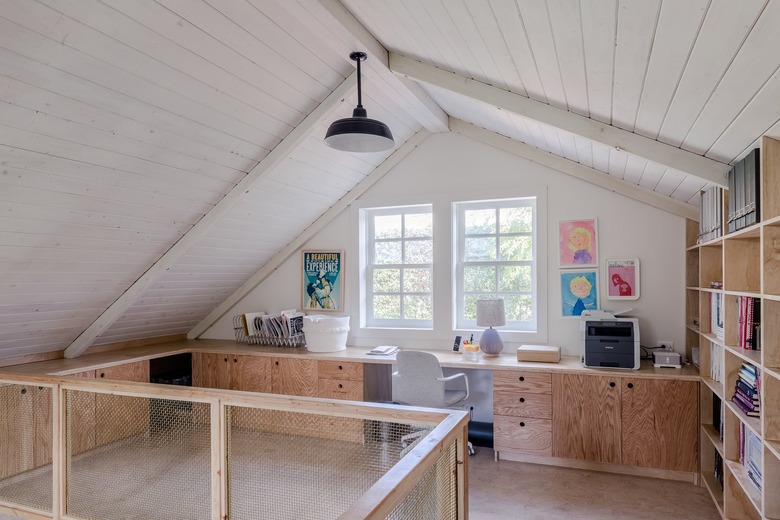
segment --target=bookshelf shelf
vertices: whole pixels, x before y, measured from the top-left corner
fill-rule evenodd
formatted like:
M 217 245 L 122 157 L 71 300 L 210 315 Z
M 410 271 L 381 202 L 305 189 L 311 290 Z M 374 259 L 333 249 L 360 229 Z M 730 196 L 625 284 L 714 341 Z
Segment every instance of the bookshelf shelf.
M 719 437 L 719 433 L 712 425 L 708 424 L 702 424 L 702 430 L 705 435 L 722 458 L 724 455 L 724 447 L 722 442 Z
M 721 516 L 725 515 L 723 510 L 724 503 L 723 492 L 713 472 L 702 472 L 702 480 L 706 489 L 707 489 L 715 504 Z
M 701 458 L 702 479 L 724 518 L 780 520 L 780 365 L 780 140 L 763 137 L 757 160 L 755 152 L 735 166 L 731 174 L 738 180 L 743 175 L 748 184 L 731 183 L 732 193 L 713 194 L 708 191 L 701 217 L 702 224 L 687 223 L 685 245 L 686 267 L 686 339 L 699 348 L 701 385 L 700 390 Z M 760 417 L 750 417 L 732 400 L 743 363 L 760 377 Z M 744 424 L 744 431 L 757 436 L 760 442 L 762 491 L 755 486 L 740 460 L 740 432 Z M 701 231 L 713 237 L 712 229 L 719 226 L 724 231 L 752 221 L 758 222 L 694 246 Z M 717 412 L 717 398 L 724 402 L 722 443 L 713 417 Z M 755 206 L 751 205 L 750 183 L 757 164 L 759 185 Z M 716 478 L 718 456 L 724 456 L 723 488 Z M 711 287 L 713 281 L 722 282 L 722 286 Z M 695 317 L 699 326 L 698 331 L 692 326 Z M 713 200 L 723 205 L 713 209 Z M 698 309 L 693 301 L 698 292 Z M 712 377 L 722 377 L 722 382 L 713 381 Z M 745 381 L 752 381 L 748 372 Z
M 762 511 L 761 498 L 761 492 L 757 489 L 748 476 L 746 468 L 738 462 L 727 460 L 726 464 L 731 474 L 739 485 L 744 493 L 749 499 L 756 511 Z
M 727 408 L 732 412 L 737 419 L 738 419 L 754 432 L 757 435 L 761 436 L 761 422 L 760 418 L 753 417 L 749 417 L 738 408 L 727 398 L 726 403 Z
M 724 399 L 723 392 L 723 385 L 720 383 L 708 377 L 702 376 L 702 381 L 710 390 L 710 391 L 716 395 L 722 400 Z
M 729 345 L 724 345 L 727 352 L 742 359 L 744 361 L 750 363 L 754 365 L 761 365 L 761 351 L 757 351 L 744 349 Z

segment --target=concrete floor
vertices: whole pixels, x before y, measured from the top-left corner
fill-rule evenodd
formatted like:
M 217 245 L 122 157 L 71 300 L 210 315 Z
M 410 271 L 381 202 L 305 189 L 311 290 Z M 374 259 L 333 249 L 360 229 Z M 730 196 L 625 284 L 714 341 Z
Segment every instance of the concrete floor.
M 657 479 L 504 461 L 495 462 L 492 449 L 478 448 L 477 454 L 469 459 L 469 500 L 470 520 L 593 520 L 616 519 L 647 520 L 719 520 L 720 516 L 705 488 L 691 484 Z

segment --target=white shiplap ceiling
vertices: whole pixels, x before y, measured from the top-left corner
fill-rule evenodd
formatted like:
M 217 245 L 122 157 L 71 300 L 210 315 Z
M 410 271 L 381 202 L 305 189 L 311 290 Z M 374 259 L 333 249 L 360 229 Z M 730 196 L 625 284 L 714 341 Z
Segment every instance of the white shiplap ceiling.
M 694 213 L 700 189 L 721 181 L 728 165 L 754 147 L 761 134 L 780 136 L 780 30 L 780 0 L 746 0 L 538 0 L 132 0 L 4 0 L 0 2 L 0 266 L 0 358 L 68 349 L 75 356 L 91 345 L 188 332 L 196 336 L 339 211 L 434 132 L 457 131 L 685 216 Z M 365 50 L 364 103 L 371 117 L 386 121 L 396 137 L 396 150 L 379 154 L 347 154 L 327 149 L 320 140 L 332 119 L 349 116 L 356 101 L 351 50 Z

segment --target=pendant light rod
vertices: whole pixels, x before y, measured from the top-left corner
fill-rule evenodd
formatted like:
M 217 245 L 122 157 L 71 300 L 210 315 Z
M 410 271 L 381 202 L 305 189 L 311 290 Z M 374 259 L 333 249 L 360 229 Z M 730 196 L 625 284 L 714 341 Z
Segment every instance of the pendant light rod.
M 363 109 L 362 104 L 361 71 L 361 67 L 360 62 L 367 59 L 367 54 L 363 52 L 353 52 L 349 55 L 351 60 L 356 61 L 357 71 L 357 91 L 358 99 L 357 106 Z

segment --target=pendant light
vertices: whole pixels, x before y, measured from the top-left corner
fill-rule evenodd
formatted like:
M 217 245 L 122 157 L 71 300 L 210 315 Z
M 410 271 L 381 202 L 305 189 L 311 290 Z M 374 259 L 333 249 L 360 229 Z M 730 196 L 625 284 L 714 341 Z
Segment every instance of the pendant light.
M 391 149 L 394 145 L 393 137 L 388 126 L 380 121 L 367 118 L 367 112 L 362 105 L 360 62 L 365 60 L 368 56 L 363 52 L 352 52 L 349 57 L 357 63 L 357 85 L 358 103 L 351 118 L 346 118 L 335 121 L 330 125 L 325 137 L 325 144 L 334 149 L 351 152 L 377 152 Z

